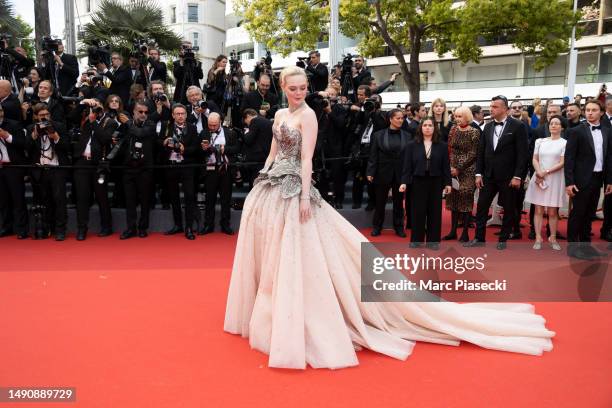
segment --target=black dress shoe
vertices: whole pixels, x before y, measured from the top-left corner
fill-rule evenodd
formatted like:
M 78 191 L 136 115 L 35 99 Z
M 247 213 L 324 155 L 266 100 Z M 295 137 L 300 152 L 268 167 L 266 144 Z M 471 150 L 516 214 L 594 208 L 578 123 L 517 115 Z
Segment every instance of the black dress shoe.
M 64 241 L 66 237 L 66 236 L 65 232 L 60 232 L 55 234 L 55 241 Z
M 221 227 L 221 231 L 226 234 L 228 235 L 232 235 L 234 234 L 234 230 L 231 227 L 227 226 L 223 226 L 225 227 Z
M 578 248 L 570 252 L 568 252 L 568 256 L 581 260 L 592 261 L 600 258 L 596 256 L 594 256 L 586 252 L 581 248 Z
M 191 228 L 187 228 L 185 231 L 185 237 L 189 240 L 195 240 L 195 235 L 192 229 Z
M 456 240 L 457 238 L 457 237 L 456 233 L 449 233 L 449 234 L 443 237 L 442 236 L 442 240 Z
M 395 232 L 396 235 L 402 238 L 405 238 L 407 236 L 404 230 L 398 229 L 396 229 Z
M 365 209 L 365 211 L 373 211 L 375 208 L 375 206 L 373 205 L 368 204 Z
M 607 234 L 602 234 L 602 235 L 601 239 L 610 242 L 612 242 L 612 229 L 610 232 L 609 230 Z
M 373 228 L 373 230 L 372 230 L 370 235 L 375 237 L 376 236 L 380 236 L 381 234 L 381 230 L 378 228 Z
M 204 226 L 198 231 L 198 235 L 204 235 L 215 232 L 214 231 L 214 227 L 210 226 Z
M 485 242 L 477 239 L 473 239 L 473 240 L 467 242 L 463 244 L 463 247 L 483 247 L 485 246 Z
M 410 243 L 409 244 L 409 248 L 420 248 L 422 247 L 422 243 L 416 242 L 412 242 Z
M 469 236 L 468 230 L 466 229 L 464 229 L 458 241 L 462 243 L 468 242 L 470 241 Z
M 144 238 L 148 237 L 148 235 L 147 230 L 143 229 L 142 229 L 138 231 L 138 237 L 140 238 Z
M 13 231 L 10 229 L 3 229 L 1 230 L 0 231 L 0 237 L 7 237 L 13 235 Z
M 21 233 L 17 234 L 17 239 L 21 240 L 29 238 L 29 234 L 26 232 Z
M 352 209 L 357 209 L 361 208 L 361 203 L 356 203 L 352 204 Z
M 166 231 L 164 234 L 165 235 L 174 235 L 178 233 L 182 233 L 183 232 L 183 228 L 175 225 L 171 229 Z
M 78 241 L 82 241 L 86 239 L 87 231 L 86 229 L 80 229 L 77 231 L 76 240 Z
M 110 229 L 103 229 L 96 235 L 99 237 L 106 237 L 112 235 L 113 231 Z
M 501 241 L 497 243 L 496 248 L 498 250 L 505 250 L 507 248 L 507 244 L 506 241 Z
M 130 229 L 123 231 L 120 236 L 120 239 L 123 240 L 135 237 L 137 236 L 137 234 L 136 230 Z

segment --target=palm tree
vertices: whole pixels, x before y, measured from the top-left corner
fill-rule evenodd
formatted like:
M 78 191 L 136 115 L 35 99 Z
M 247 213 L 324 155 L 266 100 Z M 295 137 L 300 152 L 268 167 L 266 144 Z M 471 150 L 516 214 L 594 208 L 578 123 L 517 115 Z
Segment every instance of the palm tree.
M 0 0 L 0 33 L 5 33 L 9 34 L 14 37 L 19 35 L 19 24 L 14 15 L 14 12 L 10 3 L 8 3 L 8 0 Z
M 36 54 L 40 59 L 41 53 L 41 48 L 42 38 L 50 35 L 50 30 L 49 11 L 48 0 L 34 0 L 35 24 L 35 38 Z
M 103 0 L 98 9 L 92 16 L 92 22 L 84 25 L 83 45 L 80 51 L 85 53 L 88 46 L 99 44 L 108 45 L 115 51 L 121 53 L 126 60 L 133 48 L 134 40 L 141 39 L 156 43 L 160 50 L 170 54 L 177 53 L 182 39 L 164 24 L 162 9 L 152 0 L 135 0 L 125 5 L 119 0 Z

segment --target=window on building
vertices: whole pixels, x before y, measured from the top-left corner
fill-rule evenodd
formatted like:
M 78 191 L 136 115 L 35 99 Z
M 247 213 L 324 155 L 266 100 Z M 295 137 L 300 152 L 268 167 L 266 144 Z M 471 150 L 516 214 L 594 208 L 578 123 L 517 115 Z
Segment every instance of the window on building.
M 172 24 L 176 23 L 176 7 L 171 7 L 170 14 L 170 21 Z
M 91 12 L 91 0 L 85 0 L 85 8 L 87 13 Z
M 194 49 L 199 49 L 199 34 L 198 32 L 193 32 L 192 35 L 192 45 Z M 196 48 L 197 46 L 198 48 Z
M 198 21 L 198 5 L 190 5 L 192 4 L 188 5 L 188 22 L 193 23 L 197 23 Z

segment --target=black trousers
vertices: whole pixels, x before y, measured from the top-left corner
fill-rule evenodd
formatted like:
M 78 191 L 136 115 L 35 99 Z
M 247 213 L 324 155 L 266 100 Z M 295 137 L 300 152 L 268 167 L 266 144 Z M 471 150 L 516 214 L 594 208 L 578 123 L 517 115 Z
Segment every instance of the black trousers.
M 112 230 L 112 222 L 110 202 L 108 196 L 108 189 L 107 182 L 100 184 L 97 181 L 97 165 L 90 161 L 84 159 L 80 159 L 75 162 L 75 166 L 89 168 L 75 168 L 73 175 L 76 193 L 77 221 L 77 226 L 79 230 L 88 228 L 92 191 L 99 208 L 101 229 Z
M 520 228 L 520 224 L 522 216 L 523 205 L 525 196 L 526 195 L 526 191 L 521 183 L 521 186 L 519 190 L 517 190 L 514 196 L 515 207 L 514 218 L 514 223 L 512 229 L 514 233 L 519 233 L 521 232 Z
M 332 181 L 334 197 L 334 201 L 337 203 L 343 203 L 345 196 L 345 187 L 347 179 L 347 173 L 344 160 L 332 160 L 328 162 L 330 174 Z
M 440 242 L 441 238 L 442 200 L 443 184 L 442 177 L 438 176 L 414 176 L 411 188 L 411 200 L 412 198 L 411 213 L 412 225 L 411 242 Z
M 589 185 L 580 189 L 572 199 L 572 208 L 569 214 L 567 236 L 568 242 L 591 242 L 590 234 L 592 219 L 596 212 L 601 188 L 603 181 L 602 172 L 592 174 Z
M 40 169 L 36 168 L 32 170 L 32 182 L 34 198 L 34 204 L 45 206 L 45 218 L 46 228 L 53 231 L 57 234 L 66 232 L 67 216 L 66 182 L 67 172 L 65 169 L 56 169 L 47 167 Z
M 486 225 L 488 218 L 488 212 L 495 195 L 499 193 L 498 204 L 501 202 L 504 210 L 504 214 L 503 218 L 501 231 L 499 237 L 499 241 L 502 242 L 507 240 L 512 229 L 515 224 L 516 212 L 516 197 L 517 191 L 509 186 L 511 180 L 497 181 L 484 178 L 484 185 L 480 191 L 477 204 L 476 219 L 476 230 L 475 239 L 484 242 L 486 237 Z
M 396 231 L 403 230 L 404 214 L 403 202 L 404 200 L 404 193 L 398 191 L 400 185 L 397 181 L 391 184 L 374 184 L 376 201 L 374 214 L 373 217 L 373 227 L 375 228 L 382 229 L 385 216 L 385 210 L 389 189 L 392 191 L 393 209 L 393 226 Z
M 601 228 L 600 233 L 604 236 L 612 231 L 612 194 L 610 194 L 605 196 L 603 204 L 603 208 L 604 220 Z
M 354 170 L 353 178 L 352 195 L 353 205 L 361 205 L 363 201 L 364 186 L 367 186 L 368 202 L 368 206 L 375 207 L 375 191 L 374 187 L 371 183 L 367 183 L 366 175 L 367 165 L 367 159 L 359 159 L 359 167 Z
M 132 168 L 123 170 L 123 181 L 126 205 L 126 214 L 127 228 L 134 230 L 138 227 L 139 230 L 147 230 L 149 226 L 150 202 L 151 204 L 150 196 L 153 183 L 152 180 L 153 171 L 151 169 Z M 137 206 L 140 205 L 140 219 L 137 221 Z
M 25 234 L 28 230 L 28 219 L 25 198 L 25 185 L 24 178 L 26 169 L 13 167 L 9 165 L 0 166 L 0 221 L 1 219 L 0 229 L 11 230 L 18 234 Z
M 220 225 L 223 227 L 230 227 L 230 212 L 232 188 L 232 176 L 230 171 L 210 170 L 206 170 L 205 179 L 205 189 L 206 193 L 205 204 L 205 216 L 204 225 L 210 227 L 214 227 L 215 215 L 215 210 L 218 194 L 220 198 L 221 208 L 221 216 Z
M 193 167 L 176 167 L 174 168 L 166 168 L 165 176 L 166 186 L 172 208 L 173 219 L 176 226 L 181 227 L 185 225 L 186 228 L 193 228 L 193 224 L 196 216 L 196 201 L 194 177 L 195 175 Z M 183 219 L 182 215 L 180 198 L 179 183 L 181 183 L 185 204 L 185 224 L 183 224 Z

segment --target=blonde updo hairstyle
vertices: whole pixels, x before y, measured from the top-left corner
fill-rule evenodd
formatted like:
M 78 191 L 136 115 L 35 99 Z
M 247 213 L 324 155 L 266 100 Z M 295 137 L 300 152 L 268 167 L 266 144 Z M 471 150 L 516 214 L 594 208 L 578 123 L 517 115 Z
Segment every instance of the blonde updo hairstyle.
M 307 82 L 307 76 L 305 72 L 302 68 L 295 66 L 288 66 L 281 71 L 280 76 L 280 83 L 281 87 L 285 87 L 287 78 L 294 76 L 302 76 Z

